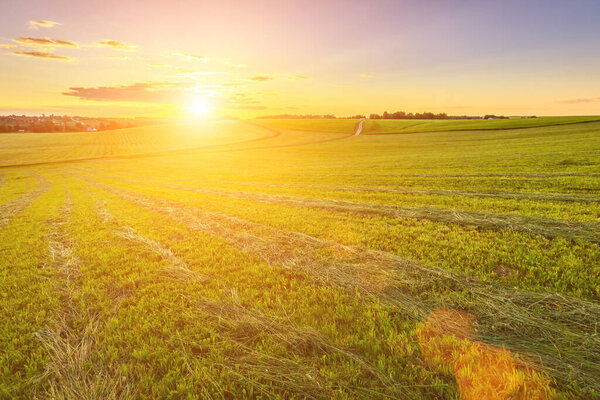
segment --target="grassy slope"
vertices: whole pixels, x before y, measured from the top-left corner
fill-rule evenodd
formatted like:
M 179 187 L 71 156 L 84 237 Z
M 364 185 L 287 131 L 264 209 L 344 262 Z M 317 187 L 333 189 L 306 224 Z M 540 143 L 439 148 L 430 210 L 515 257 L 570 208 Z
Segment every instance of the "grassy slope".
M 256 139 L 269 135 L 265 130 L 249 124 L 230 121 L 219 122 L 184 123 L 141 127 L 99 132 L 53 133 L 0 134 L 0 165 L 16 165 L 41 162 L 117 156 L 157 152 L 224 145 Z
M 546 117 L 515 119 L 487 120 L 368 120 L 365 126 L 364 133 L 369 134 L 415 133 L 420 132 L 447 131 L 475 130 L 507 129 L 541 127 L 546 126 L 595 121 L 600 121 L 600 116 L 574 116 L 572 117 Z
M 334 132 L 352 134 L 359 120 L 351 119 L 258 119 L 253 121 L 255 124 L 275 129 L 284 129 L 319 132 Z
M 19 397 L 46 396 L 52 388 L 69 388 L 81 383 L 77 376 L 90 377 L 79 390 L 100 396 L 110 392 L 139 397 L 232 397 L 236 398 L 312 396 L 316 398 L 457 398 L 462 386 L 453 373 L 462 362 L 472 370 L 493 370 L 462 358 L 440 369 L 426 357 L 431 349 L 421 341 L 428 314 L 441 304 L 473 315 L 479 323 L 476 340 L 510 349 L 526 357 L 543 356 L 544 368 L 562 391 L 570 391 L 582 398 L 597 398 L 600 348 L 592 327 L 600 321 L 598 282 L 600 259 L 600 245 L 592 241 L 540 235 L 481 222 L 463 225 L 459 219 L 435 220 L 435 212 L 415 218 L 359 213 L 353 208 L 324 209 L 320 206 L 340 199 L 358 204 L 474 211 L 490 217 L 496 213 L 583 224 L 593 236 L 600 217 L 596 199 L 600 199 L 600 130 L 596 123 L 515 130 L 363 136 L 286 131 L 263 141 L 216 152 L 196 152 L 131 160 L 101 161 L 0 170 L 7 178 L 0 190 L 0 206 L 37 187 L 31 171 L 50 178 L 53 187 L 2 229 L 2 250 L 19 262 L 2 264 L 2 273 L 13 278 L 0 282 L 5 297 L 19 287 L 5 312 L 24 313 L 18 330 L 5 321 L 0 327 L 3 342 L 10 343 L 10 357 L 3 359 L 0 393 Z M 86 343 L 86 351 L 73 357 L 53 339 L 57 320 L 68 314 L 72 319 L 63 335 L 68 343 Z M 276 202 L 268 195 L 304 196 L 316 201 L 297 204 Z M 57 240 L 68 248 L 74 260 L 50 256 Z M 40 292 L 47 293 L 22 310 L 18 299 Z M 51 372 L 31 388 L 28 381 L 45 370 Z M 57 209 L 70 198 L 73 204 L 68 214 Z M 34 339 L 38 331 L 49 332 L 42 343 Z M 531 197 L 522 200 L 504 196 L 512 192 Z M 46 258 L 55 269 L 39 269 Z M 377 192 L 368 188 L 391 189 L 401 192 Z M 337 140 L 310 145 L 324 137 Z M 480 191 L 497 197 L 473 196 Z M 29 149 L 32 159 L 41 155 Z M 572 196 L 567 203 L 559 196 Z

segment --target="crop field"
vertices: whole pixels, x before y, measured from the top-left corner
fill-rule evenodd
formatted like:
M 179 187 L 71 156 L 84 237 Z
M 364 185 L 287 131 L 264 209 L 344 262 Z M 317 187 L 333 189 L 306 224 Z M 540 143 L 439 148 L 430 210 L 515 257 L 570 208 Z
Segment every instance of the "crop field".
M 600 119 L 566 117 L 487 121 L 366 121 L 361 135 L 353 135 L 359 120 L 256 120 L 156 126 L 97 133 L 0 135 L 0 398 L 115 399 L 139 398 L 256 399 L 600 399 Z

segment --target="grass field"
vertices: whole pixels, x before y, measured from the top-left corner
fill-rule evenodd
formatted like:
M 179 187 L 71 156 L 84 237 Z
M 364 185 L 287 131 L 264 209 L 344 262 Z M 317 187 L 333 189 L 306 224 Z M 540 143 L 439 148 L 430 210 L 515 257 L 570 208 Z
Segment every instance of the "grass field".
M 151 398 L 482 399 L 600 399 L 600 123 L 566 117 L 561 119 L 423 122 L 421 134 L 352 136 L 358 120 L 270 120 L 150 127 L 90 134 L 42 134 L 0 135 L 0 380 L 0 398 Z M 366 121 L 366 133 L 418 132 L 405 121 Z

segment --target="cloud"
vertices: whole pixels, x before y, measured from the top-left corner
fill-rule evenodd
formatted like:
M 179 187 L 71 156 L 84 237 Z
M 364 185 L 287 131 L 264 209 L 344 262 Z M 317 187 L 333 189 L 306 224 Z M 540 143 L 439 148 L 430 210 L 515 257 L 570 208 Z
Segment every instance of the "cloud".
M 16 52 L 12 52 L 13 55 L 29 57 L 45 59 L 63 61 L 72 61 L 73 59 L 69 57 L 61 56 L 50 53 L 44 52 L 39 52 L 35 51 L 31 52 L 26 52 L 18 51 Z
M 371 74 L 367 73 L 361 73 L 359 76 L 363 78 L 371 78 L 372 76 Z
M 62 25 L 61 23 L 53 21 L 45 20 L 36 20 L 34 21 L 29 21 L 28 23 L 29 27 L 34 28 L 42 27 L 45 28 L 51 28 L 58 25 Z
M 295 75 L 288 78 L 291 80 L 306 80 L 310 79 L 310 77 L 302 75 Z
M 206 57 L 202 56 L 194 55 L 187 53 L 171 53 L 171 55 L 184 58 L 185 60 L 192 61 L 196 61 L 207 62 L 208 60 Z
M 173 66 L 168 64 L 158 63 L 147 63 L 146 65 L 151 67 L 162 68 L 173 68 Z
M 137 45 L 127 44 L 119 41 L 111 40 L 105 40 L 94 43 L 98 46 L 106 47 L 110 47 L 116 50 L 123 51 L 135 51 L 138 47 Z
M 67 40 L 61 40 L 49 38 L 48 37 L 44 38 L 22 37 L 12 40 L 15 42 L 25 45 L 56 47 L 71 47 L 76 48 L 80 46 L 76 42 Z
M 566 100 L 559 101 L 559 103 L 568 104 L 576 104 L 589 103 L 593 103 L 600 102 L 600 97 L 592 97 L 590 98 L 582 98 Z
M 0 48 L 9 49 L 15 49 L 19 47 L 19 46 L 12 44 L 0 44 Z
M 248 78 L 253 81 L 262 82 L 274 79 L 272 77 L 264 76 L 255 76 L 255 77 Z
M 142 82 L 129 85 L 123 85 L 96 87 L 87 88 L 81 87 L 75 87 L 69 88 L 69 91 L 62 93 L 63 95 L 77 97 L 84 100 L 107 101 L 151 102 L 177 102 L 181 100 L 184 89 L 192 87 L 193 83 L 174 82 Z

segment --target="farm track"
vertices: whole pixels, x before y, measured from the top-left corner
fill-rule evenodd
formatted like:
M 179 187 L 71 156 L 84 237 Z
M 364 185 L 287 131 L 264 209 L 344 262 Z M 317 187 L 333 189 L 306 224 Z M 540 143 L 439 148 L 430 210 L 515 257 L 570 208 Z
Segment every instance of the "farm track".
M 564 296 L 518 290 L 497 285 L 479 283 L 470 279 L 386 253 L 349 247 L 296 232 L 281 230 L 226 215 L 205 211 L 175 202 L 110 186 L 82 175 L 72 174 L 92 185 L 149 210 L 169 217 L 176 222 L 197 230 L 222 238 L 233 247 L 257 255 L 269 263 L 303 271 L 313 275 L 324 283 L 359 289 L 367 294 L 375 296 L 420 319 L 424 318 L 434 307 L 450 303 L 456 308 L 468 310 L 476 315 L 484 327 L 497 327 L 482 333 L 482 338 L 491 344 L 502 345 L 528 357 L 530 362 L 540 365 L 563 384 L 568 384 L 574 379 L 598 390 L 600 385 L 595 378 L 600 372 L 600 339 L 595 335 L 594 328 L 600 321 L 600 305 Z M 451 292 L 470 293 L 465 299 L 452 297 Z M 336 255 L 322 258 L 323 252 Z
M 479 227 L 484 229 L 507 230 L 530 233 L 550 238 L 561 237 L 568 239 L 581 239 L 600 244 L 600 224 L 593 222 L 571 222 L 539 217 L 511 214 L 484 213 L 471 211 L 444 209 L 429 207 L 408 207 L 378 204 L 353 202 L 342 200 L 324 199 L 295 196 L 237 191 L 222 189 L 212 189 L 173 184 L 159 183 L 121 178 L 121 182 L 162 187 L 177 190 L 189 191 L 204 194 L 287 206 L 322 209 L 337 212 L 349 212 L 366 215 L 374 215 L 395 218 L 405 218 Z M 90 172 L 96 174 L 101 174 L 97 172 Z
M 225 287 L 221 288 L 231 293 L 232 302 L 226 303 L 207 298 L 191 301 L 193 309 L 202 311 L 204 317 L 210 314 L 213 326 L 219 326 L 227 332 L 237 332 L 242 325 L 249 335 L 269 334 L 280 343 L 286 343 L 291 353 L 299 349 L 308 347 L 318 349 L 327 354 L 336 354 L 359 364 L 362 369 L 381 382 L 381 390 L 394 387 L 394 382 L 352 351 L 339 346 L 311 328 L 291 325 L 279 318 L 266 315 L 258 310 L 252 310 L 245 307 L 238 301 L 235 289 Z M 246 337 L 236 340 L 236 345 L 247 354 L 244 359 L 236 358 L 229 360 L 230 363 L 220 365 L 232 373 L 239 373 L 241 367 L 245 376 L 267 376 L 274 381 L 284 379 L 297 386 L 301 393 L 311 398 L 323 397 L 325 382 L 319 383 L 314 380 L 318 373 L 308 369 L 290 358 L 271 357 L 247 346 L 245 342 L 252 342 L 254 337 Z M 110 212 L 105 202 L 97 201 L 95 209 L 96 213 L 111 229 L 115 235 L 144 245 L 163 259 L 169 261 L 171 265 L 165 268 L 165 275 L 175 279 L 192 279 L 201 283 L 205 283 L 215 278 L 192 270 L 184 260 L 174 255 L 170 248 L 140 234 L 132 227 L 120 224 Z M 270 376 L 267 371 L 276 365 L 287 372 L 285 377 L 274 375 Z M 412 396 L 400 386 L 397 390 L 405 396 Z M 355 391 L 359 388 L 346 388 Z
M 0 229 L 10 222 L 12 218 L 23 211 L 44 193 L 50 189 L 51 183 L 45 177 L 35 174 L 34 175 L 39 183 L 38 187 L 33 190 L 18 197 L 5 204 L 0 205 Z

